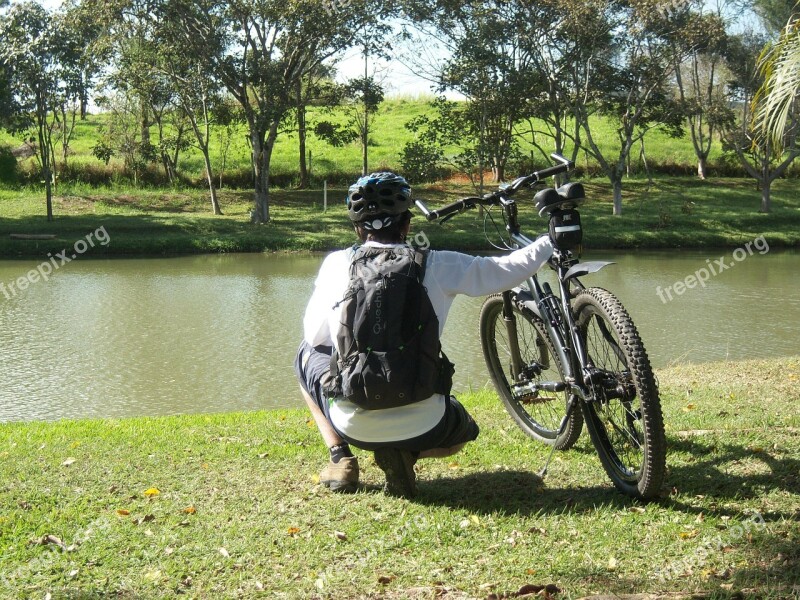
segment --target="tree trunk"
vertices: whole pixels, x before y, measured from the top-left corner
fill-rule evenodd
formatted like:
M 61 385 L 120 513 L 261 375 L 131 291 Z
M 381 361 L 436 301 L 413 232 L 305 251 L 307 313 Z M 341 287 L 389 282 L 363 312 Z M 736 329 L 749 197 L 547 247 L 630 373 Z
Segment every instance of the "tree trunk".
M 142 146 L 150 146 L 150 127 L 149 116 L 147 106 L 143 104 L 141 114 L 141 121 L 140 125 Z
M 697 174 L 700 179 L 705 180 L 707 177 L 707 157 L 703 156 L 699 156 L 698 159 Z
M 367 175 L 369 171 L 368 170 L 368 136 L 369 138 L 368 120 L 369 118 L 368 113 L 365 109 L 364 118 L 364 126 L 362 134 L 362 175 Z
M 49 166 L 43 169 L 43 174 L 45 179 L 46 193 L 46 201 L 47 221 L 53 221 L 54 219 L 53 215 L 52 200 L 52 177 Z
M 621 178 L 618 177 L 612 180 L 613 194 L 613 216 L 620 216 L 622 213 L 622 183 Z
M 263 172 L 264 136 L 262 132 L 251 129 L 250 135 L 251 139 L 252 164 L 253 168 L 254 184 L 254 199 L 255 205 L 251 220 L 255 223 L 265 223 L 264 206 L 268 214 L 268 193 L 265 189 L 265 177 Z
M 261 224 L 268 223 L 270 219 L 269 208 L 269 173 L 271 156 L 278 130 L 279 121 L 273 121 L 265 137 L 265 132 L 256 130 L 251 132 L 252 152 L 254 171 L 254 192 L 255 210 L 253 216 L 253 222 Z
M 771 210 L 771 186 L 772 180 L 768 171 L 761 179 L 761 203 L 760 212 L 765 213 L 769 213 Z
M 493 178 L 493 182 L 498 183 L 504 181 L 505 175 L 505 165 L 497 165 L 492 168 Z
M 214 215 L 222 215 L 222 213 L 218 199 L 216 189 L 214 185 L 212 170 L 208 147 L 206 145 L 202 150 L 204 158 L 206 173 L 211 199 L 212 210 Z
M 296 84 L 297 104 L 297 114 L 299 153 L 299 166 L 300 176 L 299 189 L 305 189 L 310 187 L 309 175 L 306 157 L 306 110 L 302 95 L 302 83 L 299 79 Z

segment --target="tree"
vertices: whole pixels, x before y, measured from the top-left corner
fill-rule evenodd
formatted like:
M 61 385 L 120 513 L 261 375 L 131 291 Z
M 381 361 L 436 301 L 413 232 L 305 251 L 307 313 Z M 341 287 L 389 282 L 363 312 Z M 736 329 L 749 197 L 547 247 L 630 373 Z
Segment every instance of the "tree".
M 529 38 L 536 33 L 535 29 L 546 27 L 539 4 L 533 5 L 519 0 L 508 2 L 464 3 L 453 0 L 431 0 L 405 5 L 408 16 L 423 35 L 434 37 L 450 52 L 449 58 L 431 65 L 418 67 L 433 72 L 440 92 L 454 90 L 467 98 L 468 109 L 464 111 L 449 111 L 438 116 L 458 116 L 469 130 L 477 135 L 478 143 L 472 150 L 460 155 L 462 159 L 472 153 L 480 179 L 485 168 L 491 169 L 494 181 L 503 180 L 510 160 L 517 152 L 517 124 L 532 115 L 532 105 L 527 99 L 537 95 L 542 86 L 542 78 L 531 58 Z
M 726 57 L 728 65 L 735 77 L 730 83 L 731 100 L 738 108 L 738 116 L 734 124 L 724 130 L 724 148 L 734 154 L 746 172 L 756 180 L 761 191 L 761 212 L 771 212 L 771 186 L 773 181 L 783 175 L 800 152 L 797 142 L 799 133 L 797 103 L 793 100 L 788 115 L 788 122 L 782 130 L 779 144 L 775 144 L 772 136 L 762 136 L 752 113 L 759 113 L 761 100 L 757 99 L 757 92 L 764 84 L 764 76 L 758 68 L 758 58 L 765 45 L 765 37 L 749 33 L 732 37 Z
M 141 104 L 135 96 L 116 91 L 108 95 L 101 95 L 96 99 L 98 106 L 106 112 L 107 119 L 101 130 L 101 137 L 92 150 L 94 156 L 108 164 L 112 157 L 117 156 L 122 158 L 125 170 L 132 176 L 134 185 L 138 185 L 142 175 L 147 168 L 155 159 L 154 148 L 142 135 L 141 118 Z
M 373 77 L 366 77 L 352 79 L 334 91 L 332 96 L 338 99 L 337 107 L 343 112 L 347 120 L 344 124 L 337 123 L 327 120 L 318 121 L 314 128 L 315 135 L 334 146 L 339 147 L 358 139 L 362 147 L 362 175 L 369 174 L 368 161 L 368 149 L 371 118 L 377 111 L 384 98 L 384 90 Z
M 214 176 L 210 154 L 211 128 L 212 124 L 228 125 L 220 120 L 228 113 L 215 108 L 224 102 L 215 81 L 206 74 L 201 65 L 197 64 L 192 57 L 179 53 L 167 54 L 163 66 L 174 87 L 181 108 L 188 120 L 194 133 L 197 147 L 203 156 L 207 182 L 209 190 L 213 214 L 218 215 L 222 214 L 215 186 Z
M 797 0 L 752 0 L 752 8 L 761 20 L 768 33 L 776 35 L 783 31 L 787 23 L 791 21 L 797 11 Z
M 673 54 L 676 63 L 673 67 L 680 100 L 697 160 L 697 173 L 699 178 L 705 179 L 707 175 L 707 160 L 719 129 L 732 121 L 733 114 L 726 101 L 724 81 L 724 53 L 728 38 L 721 16 L 697 12 L 689 15 L 685 26 L 672 31 L 671 40 L 676 47 Z
M 438 180 L 449 170 L 465 173 L 470 179 L 474 187 L 480 191 L 483 185 L 483 171 L 485 151 L 482 145 L 482 112 L 479 105 L 448 100 L 441 95 L 431 103 L 434 113 L 433 117 L 423 114 L 406 123 L 406 128 L 415 134 L 414 139 L 405 145 L 401 153 L 401 165 L 408 178 L 417 182 Z
M 581 103 L 592 102 L 594 97 L 585 88 L 586 72 L 609 44 L 611 35 L 605 13 L 597 8 L 597 4 L 562 0 L 545 0 L 538 3 L 536 17 L 523 21 L 527 33 L 521 39 L 532 67 L 538 75 L 538 79 L 530 78 L 529 111 L 535 118 L 527 118 L 525 126 L 517 129 L 539 152 L 548 164 L 551 152 L 568 155 L 575 161 L 583 147 L 581 122 L 578 118 Z
M 350 45 L 357 31 L 367 19 L 374 19 L 383 10 L 379 4 L 367 6 L 362 1 L 339 6 L 336 11 L 325 11 L 321 0 L 241 0 L 232 2 L 173 0 L 165 0 L 159 18 L 172 20 L 181 26 L 178 42 L 201 59 L 205 68 L 216 75 L 227 90 L 241 106 L 248 126 L 254 176 L 255 199 L 254 222 L 263 223 L 270 221 L 270 162 L 281 122 L 294 107 L 293 96 L 297 83 L 325 61 Z
M 79 0 L 70 0 L 63 3 L 65 28 L 71 41 L 72 51 L 76 53 L 77 67 L 75 84 L 79 98 L 81 121 L 86 119 L 91 92 L 103 68 L 102 56 L 98 52 L 98 45 L 103 29 L 103 24 L 99 19 L 95 18 L 89 6 Z
M 52 189 L 55 165 L 54 135 L 58 122 L 58 110 L 75 90 L 71 84 L 75 79 L 76 64 L 71 61 L 74 57 L 62 21 L 34 1 L 12 5 L 8 13 L 0 17 L 0 39 L 4 42 L 0 50 L 0 64 L 4 65 L 14 98 L 15 110 L 14 129 L 21 130 L 29 127 L 35 129 L 37 155 L 45 184 L 47 220 L 53 220 L 52 201 Z
M 657 0 L 634 0 L 630 3 L 613 0 L 595 0 L 578 8 L 582 13 L 590 9 L 591 23 L 587 29 L 592 35 L 582 46 L 581 53 L 584 59 L 574 74 L 573 88 L 581 91 L 582 96 L 575 104 L 576 115 L 584 134 L 584 150 L 597 161 L 612 184 L 613 194 L 613 215 L 622 214 L 622 182 L 633 147 L 638 143 L 642 143 L 647 132 L 655 128 L 661 128 L 671 135 L 680 135 L 681 113 L 669 89 L 669 76 L 675 63 L 674 48 L 668 41 L 667 33 L 682 25 L 685 12 L 664 9 L 675 5 Z M 611 150 L 602 150 L 596 135 L 597 116 L 604 116 L 615 124 L 615 144 Z
M 5 64 L 5 59 L 2 58 L 2 53 L 0 53 L 0 127 L 6 127 L 10 126 L 12 115 L 16 112 L 14 104 L 15 101 L 11 90 L 10 73 L 10 66 Z M 9 0 L 0 0 L 0 11 L 9 5 Z M 1 30 L 0 32 L 0 47 L 5 47 L 7 43 L 4 38 Z
M 384 98 L 384 89 L 373 77 L 366 77 L 350 80 L 345 87 L 345 96 L 347 100 L 346 109 L 350 116 L 350 122 L 357 132 L 362 148 L 362 176 L 370 172 L 368 165 L 368 154 L 370 123 L 370 119 L 377 111 Z
M 180 119 L 173 118 L 173 123 L 177 122 L 179 126 L 174 128 L 177 135 L 166 139 L 162 132 L 162 121 L 158 104 L 151 103 L 159 128 L 159 139 L 174 140 L 175 154 L 171 160 L 162 160 L 166 166 L 176 167 L 179 149 L 182 143 L 189 144 L 188 140 L 183 139 L 181 125 L 186 122 L 194 134 L 195 144 L 203 156 L 207 184 L 209 189 L 212 211 L 216 215 L 222 214 L 215 185 L 210 149 L 212 124 L 228 125 L 233 119 L 233 114 L 226 109 L 218 81 L 204 69 L 202 62 L 182 45 L 173 42 L 181 34 L 175 23 L 168 20 L 156 21 L 150 20 L 148 40 L 150 63 L 150 70 L 155 72 L 155 77 L 146 78 L 140 87 L 143 91 L 149 88 L 150 92 L 142 96 L 169 98 L 180 115 Z M 133 73 L 138 73 L 141 69 L 132 69 Z M 162 85 L 151 84 L 160 81 Z M 153 93 L 161 89 L 161 94 Z
M 115 21 L 109 23 L 106 39 L 114 56 L 113 68 L 107 79 L 107 84 L 122 93 L 138 100 L 141 119 L 141 144 L 154 146 L 148 152 L 158 156 L 168 181 L 175 182 L 177 177 L 177 165 L 180 152 L 187 147 L 185 136 L 188 124 L 177 108 L 179 104 L 173 82 L 163 68 L 165 62 L 164 53 L 170 51 L 170 46 L 177 46 L 172 39 L 168 46 L 160 46 L 156 38 L 159 24 L 149 16 L 149 6 L 145 3 L 133 2 L 120 13 Z M 151 144 L 150 129 L 152 124 L 156 126 L 157 137 L 156 144 Z
M 341 96 L 341 86 L 334 83 L 332 79 L 334 72 L 332 66 L 320 64 L 316 69 L 297 81 L 295 85 L 296 119 L 298 138 L 299 170 L 300 180 L 298 188 L 303 189 L 310 187 L 310 171 L 308 163 L 306 145 L 309 131 L 307 116 L 307 107 L 312 104 L 318 106 L 328 106 L 338 103 Z

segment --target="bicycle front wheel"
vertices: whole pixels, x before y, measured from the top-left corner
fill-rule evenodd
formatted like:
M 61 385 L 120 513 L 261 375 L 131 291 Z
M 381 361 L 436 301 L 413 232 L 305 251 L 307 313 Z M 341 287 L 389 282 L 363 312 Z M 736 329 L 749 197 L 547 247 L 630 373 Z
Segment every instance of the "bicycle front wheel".
M 526 310 L 520 311 L 512 301 L 516 330 L 516 342 L 519 348 L 522 370 L 515 378 L 512 373 L 512 345 L 503 315 L 503 295 L 491 295 L 485 301 L 480 312 L 480 328 L 482 348 L 487 366 L 494 384 L 507 411 L 519 427 L 530 437 L 561 450 L 569 449 L 580 436 L 583 419 L 581 411 L 574 407 L 560 436 L 559 429 L 567 407 L 568 391 L 547 391 L 540 386 L 548 383 L 552 385 L 563 383 L 563 368 L 553 348 L 553 344 L 542 323 L 532 312 Z
M 592 396 L 582 407 L 589 432 L 604 468 L 616 487 L 626 495 L 645 499 L 655 497 L 661 489 L 666 468 L 666 445 L 660 400 L 657 387 L 647 354 L 634 324 L 624 307 L 614 295 L 602 288 L 591 288 L 580 291 L 574 301 L 576 321 L 590 361 L 594 368 L 591 387 Z

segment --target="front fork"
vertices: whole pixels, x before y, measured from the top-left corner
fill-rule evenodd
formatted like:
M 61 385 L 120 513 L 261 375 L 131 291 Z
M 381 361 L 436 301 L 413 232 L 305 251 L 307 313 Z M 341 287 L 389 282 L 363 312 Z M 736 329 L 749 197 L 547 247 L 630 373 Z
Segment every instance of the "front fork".
M 516 318 L 514 314 L 514 308 L 512 300 L 512 292 L 509 290 L 502 292 L 503 304 L 502 313 L 509 343 L 509 349 L 511 356 L 511 372 L 513 383 L 519 382 L 523 367 L 520 352 L 517 331 Z

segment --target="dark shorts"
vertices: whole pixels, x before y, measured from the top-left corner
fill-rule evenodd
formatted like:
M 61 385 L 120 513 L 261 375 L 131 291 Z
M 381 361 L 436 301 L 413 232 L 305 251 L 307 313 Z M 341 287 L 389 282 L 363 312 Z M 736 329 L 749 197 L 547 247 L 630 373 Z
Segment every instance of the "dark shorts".
M 386 444 L 371 442 L 362 442 L 349 437 L 337 430 L 337 433 L 351 445 L 367 450 L 372 450 L 389 445 L 393 447 L 412 451 L 420 451 L 438 448 L 447 448 L 475 440 L 479 434 L 478 426 L 462 405 L 454 397 L 450 396 L 446 399 L 445 413 L 441 420 L 424 434 L 407 440 L 393 441 Z M 295 361 L 295 371 L 301 387 L 311 396 L 330 422 L 329 405 L 321 383 L 322 378 L 330 370 L 330 348 L 313 348 L 303 341 L 300 346 Z M 303 367 L 303 357 L 308 353 L 308 359 Z

